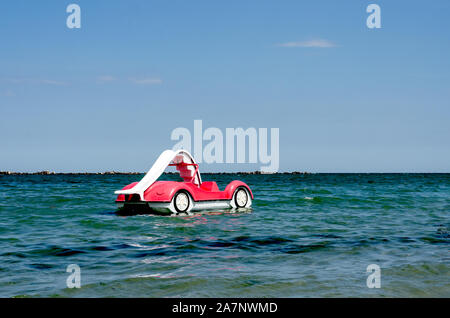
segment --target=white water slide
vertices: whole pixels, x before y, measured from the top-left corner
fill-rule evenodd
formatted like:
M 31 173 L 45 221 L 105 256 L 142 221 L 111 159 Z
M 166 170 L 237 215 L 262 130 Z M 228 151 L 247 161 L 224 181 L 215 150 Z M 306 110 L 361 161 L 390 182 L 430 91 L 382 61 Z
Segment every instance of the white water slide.
M 122 190 L 115 191 L 115 194 L 122 194 L 124 195 L 137 194 L 140 196 L 140 200 L 144 201 L 144 193 L 161 175 L 169 164 L 174 163 L 178 163 L 182 162 L 182 161 L 186 163 L 195 164 L 195 160 L 190 153 L 181 149 L 176 151 L 170 150 L 166 150 L 161 154 L 153 165 L 144 177 L 133 188 Z M 195 176 L 194 183 L 201 184 L 201 179 L 199 171 L 197 171 L 197 175 Z M 188 168 L 193 168 L 193 165 Z

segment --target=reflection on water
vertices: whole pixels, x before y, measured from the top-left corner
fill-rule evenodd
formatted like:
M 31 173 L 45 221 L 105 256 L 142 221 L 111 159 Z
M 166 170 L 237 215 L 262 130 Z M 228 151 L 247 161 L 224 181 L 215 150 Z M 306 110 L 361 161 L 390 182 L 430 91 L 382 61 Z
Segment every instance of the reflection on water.
M 117 209 L 114 213 L 119 216 L 125 216 L 148 215 L 152 215 L 174 217 L 188 217 L 198 215 L 211 215 L 232 214 L 252 213 L 252 208 L 235 208 L 216 210 L 208 210 L 191 212 L 181 213 L 166 213 L 151 209 L 145 206 L 139 205 L 133 207 L 129 207 L 126 209 Z

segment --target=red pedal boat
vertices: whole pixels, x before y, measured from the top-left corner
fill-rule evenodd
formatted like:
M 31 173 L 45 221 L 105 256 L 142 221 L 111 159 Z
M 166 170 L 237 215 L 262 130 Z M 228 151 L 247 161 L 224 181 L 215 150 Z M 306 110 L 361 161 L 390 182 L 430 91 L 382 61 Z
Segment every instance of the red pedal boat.
M 241 181 L 235 180 L 229 183 L 224 191 L 220 191 L 215 181 L 202 181 L 200 174 L 198 165 L 190 153 L 184 150 L 172 151 L 174 150 L 167 150 L 162 153 L 148 172 L 141 181 L 132 183 L 126 186 L 121 190 L 115 192 L 117 195 L 116 203 L 120 209 L 149 208 L 160 212 L 185 213 L 210 209 L 248 208 L 252 206 L 253 195 L 248 185 Z M 175 166 L 183 181 L 179 182 L 173 181 L 156 181 L 168 166 Z

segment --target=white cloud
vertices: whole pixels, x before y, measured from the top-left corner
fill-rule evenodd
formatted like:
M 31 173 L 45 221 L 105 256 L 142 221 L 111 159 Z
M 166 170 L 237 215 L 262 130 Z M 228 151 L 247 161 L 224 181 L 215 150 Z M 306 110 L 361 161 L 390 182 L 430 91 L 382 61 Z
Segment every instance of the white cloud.
M 55 80 L 51 80 L 45 79 L 43 80 L 38 80 L 38 83 L 52 85 L 67 85 L 67 83 L 65 82 Z
M 286 47 L 290 48 L 294 47 L 313 48 L 328 48 L 335 47 L 337 46 L 333 43 L 327 40 L 320 39 L 316 39 L 314 40 L 295 42 L 289 42 L 278 44 L 278 46 L 282 47 Z
M 97 76 L 97 81 L 101 83 L 110 82 L 117 80 L 117 78 L 113 76 L 107 75 L 103 75 L 98 77 Z
M 67 83 L 62 81 L 46 79 L 42 79 L 24 78 L 10 78 L 6 79 L 3 79 L 3 81 L 13 84 L 37 84 L 56 85 L 67 85 Z
M 161 84 L 162 82 L 163 81 L 159 78 L 129 78 L 130 81 L 136 84 L 145 85 L 150 85 Z

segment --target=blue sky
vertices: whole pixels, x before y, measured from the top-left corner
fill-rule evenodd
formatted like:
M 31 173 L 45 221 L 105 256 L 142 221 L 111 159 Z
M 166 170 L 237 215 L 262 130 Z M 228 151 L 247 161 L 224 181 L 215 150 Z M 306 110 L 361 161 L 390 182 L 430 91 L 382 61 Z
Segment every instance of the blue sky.
M 169 136 L 175 127 L 185 127 L 193 131 L 194 119 L 202 119 L 204 127 L 280 128 L 280 171 L 341 172 L 450 172 L 450 2 L 445 0 L 427 1 L 187 1 L 56 1 L 2 1 L 0 5 L 0 170 L 29 171 L 43 170 L 64 171 L 146 171 L 161 151 L 174 145 Z M 366 8 L 371 2 L 381 6 L 382 29 L 366 28 Z M 76 2 L 81 8 L 82 29 L 67 29 L 66 6 Z M 261 164 L 202 164 L 203 171 L 257 170 Z M 282 45 L 290 42 L 324 44 L 311 47 Z

